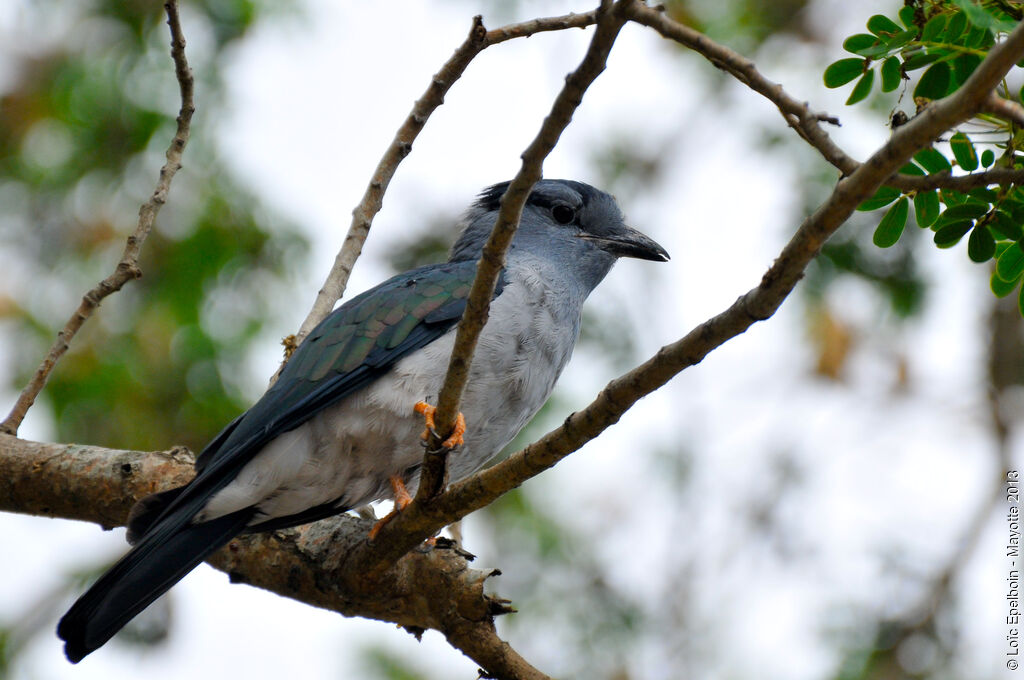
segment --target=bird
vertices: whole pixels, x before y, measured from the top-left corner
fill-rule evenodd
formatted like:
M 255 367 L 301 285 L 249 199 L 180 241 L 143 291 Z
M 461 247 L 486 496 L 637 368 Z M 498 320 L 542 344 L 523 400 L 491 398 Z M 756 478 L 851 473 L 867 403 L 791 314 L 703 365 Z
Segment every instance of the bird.
M 339 306 L 298 346 L 269 390 L 247 411 L 226 426 L 196 457 L 194 478 L 186 485 L 147 496 L 134 505 L 127 520 L 130 549 L 69 608 L 56 627 L 68 660 L 75 664 L 103 645 L 129 621 L 223 545 L 239 534 L 301 525 L 382 500 L 404 501 L 417 485 L 423 452 L 414 445 L 441 387 L 453 347 L 456 325 L 464 310 L 483 247 L 493 228 L 508 181 L 484 189 L 464 214 L 447 262 L 425 265 L 397 275 Z M 480 334 L 461 406 L 468 427 L 449 456 L 449 480 L 458 481 L 477 471 L 514 438 L 548 399 L 579 338 L 583 303 L 620 257 L 663 262 L 670 258 L 664 247 L 627 224 L 614 197 L 590 185 L 571 180 L 539 180 L 529 194 L 491 301 L 489 319 Z

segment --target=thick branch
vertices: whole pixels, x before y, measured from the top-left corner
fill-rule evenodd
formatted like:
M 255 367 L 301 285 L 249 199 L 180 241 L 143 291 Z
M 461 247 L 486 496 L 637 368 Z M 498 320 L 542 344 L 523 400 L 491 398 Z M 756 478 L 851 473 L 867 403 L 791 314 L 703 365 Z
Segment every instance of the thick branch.
M 191 118 L 194 112 L 193 95 L 193 78 L 185 54 L 185 41 L 180 24 L 176 0 L 169 0 L 165 5 L 171 36 L 171 53 L 180 90 L 181 105 L 177 121 L 177 130 L 166 153 L 166 162 L 161 169 L 156 188 L 148 201 L 141 206 L 137 226 L 128 239 L 121 259 L 113 272 L 84 295 L 78 307 L 57 336 L 47 355 L 21 393 L 10 413 L 0 426 L 0 432 L 16 434 L 28 411 L 43 388 L 56 364 L 68 350 L 70 342 L 85 322 L 94 312 L 104 298 L 118 291 L 128 282 L 142 275 L 138 262 L 140 251 L 151 230 L 160 209 L 166 201 L 172 179 L 181 166 L 182 155 L 189 138 Z
M 479 53 L 488 47 L 514 38 L 525 37 L 541 32 L 587 27 L 596 21 L 596 11 L 555 17 L 540 18 L 525 22 L 509 25 L 490 31 L 485 30 L 480 16 L 475 17 L 469 35 L 433 77 L 426 91 L 415 103 L 411 111 L 378 164 L 360 202 L 353 211 L 353 218 L 341 249 L 311 309 L 290 346 L 294 348 L 326 317 L 343 294 L 353 267 L 361 252 L 374 218 L 381 208 L 384 195 L 400 163 L 411 151 L 413 142 L 423 128 L 430 115 L 443 103 L 445 94 L 462 75 L 469 64 Z
M 817 255 L 825 241 L 848 219 L 858 204 L 868 197 L 916 152 L 946 131 L 975 115 L 983 106 L 988 95 L 1014 63 L 1024 56 L 1024 24 L 1019 27 L 1002 43 L 996 46 L 957 92 L 928 106 L 921 114 L 897 130 L 889 141 L 848 177 L 841 179 L 828 199 L 806 219 L 757 285 L 724 311 L 689 332 L 686 336 L 661 350 L 647 362 L 610 383 L 588 407 L 568 417 L 563 425 L 508 459 L 454 485 L 429 504 L 412 503 L 380 532 L 378 543 L 389 546 L 402 545 L 422 539 L 442 527 L 487 504 L 555 464 L 615 423 L 637 400 L 659 388 L 684 369 L 700 362 L 707 354 L 756 323 L 771 317 L 792 291 L 809 262 Z
M 366 539 L 369 522 L 345 515 L 296 530 L 238 537 L 208 561 L 235 581 L 247 583 L 304 603 L 342 613 L 396 623 L 414 631 L 431 628 L 442 632 L 449 641 L 496 678 L 547 678 L 527 663 L 496 635 L 492 617 L 511 611 L 505 601 L 484 593 L 484 581 L 495 573 L 471 569 L 464 554 L 441 542 L 437 549 L 411 552 L 391 568 L 371 573 L 355 570 L 349 554 Z M 183 484 L 193 477 L 192 457 L 184 448 L 165 452 L 136 452 L 75 445 L 36 443 L 0 433 L 0 511 L 6 511 L 95 522 L 106 528 L 121 526 L 133 502 L 149 493 Z
M 478 338 L 488 318 L 490 301 L 493 295 L 497 279 L 505 263 L 505 255 L 517 230 L 523 207 L 535 183 L 541 178 L 543 163 L 570 122 L 586 91 L 604 70 L 608 56 L 625 21 L 620 11 L 613 11 L 612 2 L 605 0 L 599 10 L 597 27 L 586 54 L 577 69 L 568 75 L 537 135 L 522 154 L 522 164 L 500 201 L 500 209 L 490 237 L 484 246 L 466 308 L 458 325 L 452 353 L 444 382 L 438 397 L 436 422 L 441 433 L 449 433 L 454 426 Z M 440 449 L 441 437 L 432 435 L 421 471 L 418 500 L 423 501 L 440 493 L 445 485 L 446 450 Z M 413 546 L 388 546 L 389 560 L 394 559 Z
M 192 455 L 184 448 L 145 453 L 74 444 L 48 444 L 19 439 L 10 435 L 0 434 L 0 511 L 82 520 L 96 523 L 107 529 L 122 525 L 136 499 L 157 491 L 182 485 L 194 476 Z

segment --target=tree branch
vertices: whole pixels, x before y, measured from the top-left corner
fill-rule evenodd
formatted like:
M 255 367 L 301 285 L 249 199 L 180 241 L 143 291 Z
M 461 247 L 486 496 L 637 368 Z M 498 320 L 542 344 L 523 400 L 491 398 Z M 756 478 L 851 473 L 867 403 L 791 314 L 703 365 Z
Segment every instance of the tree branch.
M 168 0 L 165 5 L 171 36 L 171 54 L 180 91 L 181 105 L 177 121 L 177 130 L 166 153 L 166 162 L 161 169 L 156 188 L 148 201 L 141 206 L 137 226 L 128 239 L 121 259 L 113 272 L 85 294 L 78 307 L 57 336 L 47 355 L 23 390 L 9 414 L 0 426 L 0 433 L 16 434 L 27 413 L 44 387 L 54 367 L 67 351 L 71 341 L 81 327 L 91 316 L 104 298 L 118 291 L 129 281 L 140 277 L 142 273 L 138 265 L 140 251 L 151 230 L 160 209 L 166 201 L 172 179 L 181 166 L 182 155 L 189 138 L 191 118 L 194 112 L 193 93 L 193 77 L 185 55 L 185 42 L 178 15 L 177 0 Z
M 357 571 L 348 556 L 365 541 L 370 522 L 345 515 L 291 530 L 238 537 L 210 558 L 210 564 L 229 575 L 233 582 L 247 583 L 304 603 L 340 613 L 396 623 L 417 634 L 425 629 L 437 629 L 454 645 L 496 678 L 543 680 L 548 677 L 528 664 L 496 634 L 492 617 L 512 611 L 505 600 L 484 593 L 484 582 L 497 572 L 470 569 L 466 554 L 441 541 L 437 549 L 412 552 L 390 568 L 374 572 Z M 191 454 L 185 449 L 151 452 L 114 450 L 88 446 L 38 443 L 0 433 L 0 511 L 5 511 L 94 522 L 108 529 L 122 525 L 133 502 L 147 494 L 186 483 L 194 474 Z
M 1010 121 L 1019 127 L 1024 127 L 1024 108 L 1017 102 L 1001 97 L 993 91 L 982 108 L 982 112 L 988 113 Z
M 654 29 L 664 37 L 672 40 L 700 54 L 718 68 L 728 73 L 757 93 L 765 97 L 777 107 L 785 120 L 802 138 L 819 151 L 826 160 L 846 175 L 852 174 L 859 164 L 834 143 L 821 126 L 821 122 L 839 125 L 838 119 L 829 115 L 812 111 L 807 104 L 796 100 L 785 91 L 780 84 L 772 82 L 759 72 L 754 62 L 729 48 L 716 42 L 699 32 L 666 16 L 662 9 L 651 8 L 641 3 L 630 3 L 626 9 L 626 15 L 631 20 Z
M 773 103 L 791 128 L 845 176 L 852 175 L 862 165 L 835 144 L 821 126 L 822 121 L 839 126 L 838 118 L 813 111 L 808 105 L 793 98 L 778 84 L 771 81 L 758 71 L 754 62 L 703 34 L 666 16 L 661 10 L 636 3 L 627 7 L 627 16 L 631 20 L 654 29 L 664 37 L 672 40 L 702 55 L 709 61 Z M 955 176 L 949 173 L 940 173 L 923 176 L 896 174 L 886 179 L 885 184 L 903 191 L 920 191 L 941 188 L 963 191 L 993 184 L 1018 183 L 1024 180 L 1024 170 L 997 168 L 986 172 Z M 1024 127 L 1024 106 L 997 96 L 993 91 L 978 112 L 992 113 Z
M 1017 184 L 1024 182 L 1024 170 L 1017 168 L 1008 168 L 998 167 L 990 170 L 963 175 L 952 175 L 949 171 L 920 176 L 897 174 L 886 180 L 884 184 L 906 192 L 939 189 L 948 189 L 960 191 L 967 191 L 974 188 L 996 185 Z
M 438 397 L 436 420 L 439 432 L 448 433 L 453 429 L 468 376 L 477 341 L 489 315 L 489 307 L 497 279 L 505 264 L 505 255 L 517 230 L 523 207 L 534 185 L 541 177 L 544 160 L 554 148 L 577 108 L 581 105 L 584 94 L 605 68 L 608 56 L 625 20 L 618 8 L 613 9 L 611 0 L 603 0 L 598 12 L 597 28 L 585 56 L 576 70 L 570 73 L 536 136 L 523 153 L 520 169 L 501 198 L 499 212 L 491 234 L 484 246 L 466 308 L 458 325 L 452 353 L 443 385 Z M 421 471 L 417 501 L 424 502 L 442 492 L 445 486 L 447 451 L 441 448 L 441 436 L 431 434 Z M 392 561 L 414 545 L 398 545 L 389 543 L 377 556 L 381 564 Z
M 586 27 L 596 22 L 596 11 L 585 13 L 535 19 L 486 31 L 480 16 L 474 17 L 469 35 L 433 77 L 426 91 L 415 103 L 411 111 L 378 164 L 360 202 L 353 211 L 353 218 L 341 249 L 309 313 L 295 336 L 288 344 L 292 350 L 300 344 L 314 327 L 327 316 L 344 293 L 349 276 L 361 252 L 374 218 L 381 208 L 384 195 L 399 165 L 411 151 L 413 142 L 435 110 L 443 104 L 445 94 L 462 75 L 472 60 L 487 47 L 515 38 L 526 37 L 542 32 Z
M 527 480 L 554 465 L 611 426 L 641 398 L 659 388 L 684 369 L 699 363 L 706 355 L 757 322 L 770 318 L 792 291 L 810 261 L 817 255 L 825 241 L 848 219 L 858 205 L 867 198 L 917 151 L 957 124 L 974 116 L 984 105 L 988 95 L 1011 67 L 1024 55 L 1024 23 L 992 50 L 959 91 L 928 106 L 922 113 L 897 130 L 887 142 L 849 176 L 840 180 L 830 197 L 804 221 L 757 286 L 742 296 L 729 308 L 690 331 L 685 337 L 661 349 L 650 360 L 608 384 L 589 406 L 569 416 L 563 425 L 509 458 L 454 485 L 428 504 L 413 503 L 382 528 L 376 542 L 390 547 L 414 544 L 441 528 L 490 503 Z

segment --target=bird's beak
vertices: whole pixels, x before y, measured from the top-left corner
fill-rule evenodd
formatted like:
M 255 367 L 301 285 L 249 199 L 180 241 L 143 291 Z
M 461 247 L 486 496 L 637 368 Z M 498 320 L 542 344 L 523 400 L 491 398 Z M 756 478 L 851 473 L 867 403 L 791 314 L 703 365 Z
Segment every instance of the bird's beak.
M 584 233 L 579 236 L 591 241 L 604 250 L 618 257 L 630 257 L 645 260 L 663 262 L 668 261 L 670 257 L 666 250 L 656 242 L 642 233 L 630 227 L 622 226 L 619 234 L 600 236 Z

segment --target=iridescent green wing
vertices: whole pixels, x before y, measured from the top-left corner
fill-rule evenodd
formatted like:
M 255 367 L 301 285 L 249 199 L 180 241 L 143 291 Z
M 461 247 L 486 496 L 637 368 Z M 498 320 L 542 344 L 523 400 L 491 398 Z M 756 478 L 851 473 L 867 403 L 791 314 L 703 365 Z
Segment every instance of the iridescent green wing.
M 232 469 L 246 462 L 271 439 L 300 425 L 321 410 L 377 379 L 401 358 L 423 347 L 447 332 L 462 315 L 476 269 L 474 261 L 432 265 L 401 274 L 354 298 L 337 309 L 318 326 L 295 352 L 272 389 L 244 415 L 233 423 L 207 447 L 197 462 L 197 472 L 212 472 L 226 466 Z M 495 296 L 500 294 L 504 284 L 503 275 L 499 280 Z

